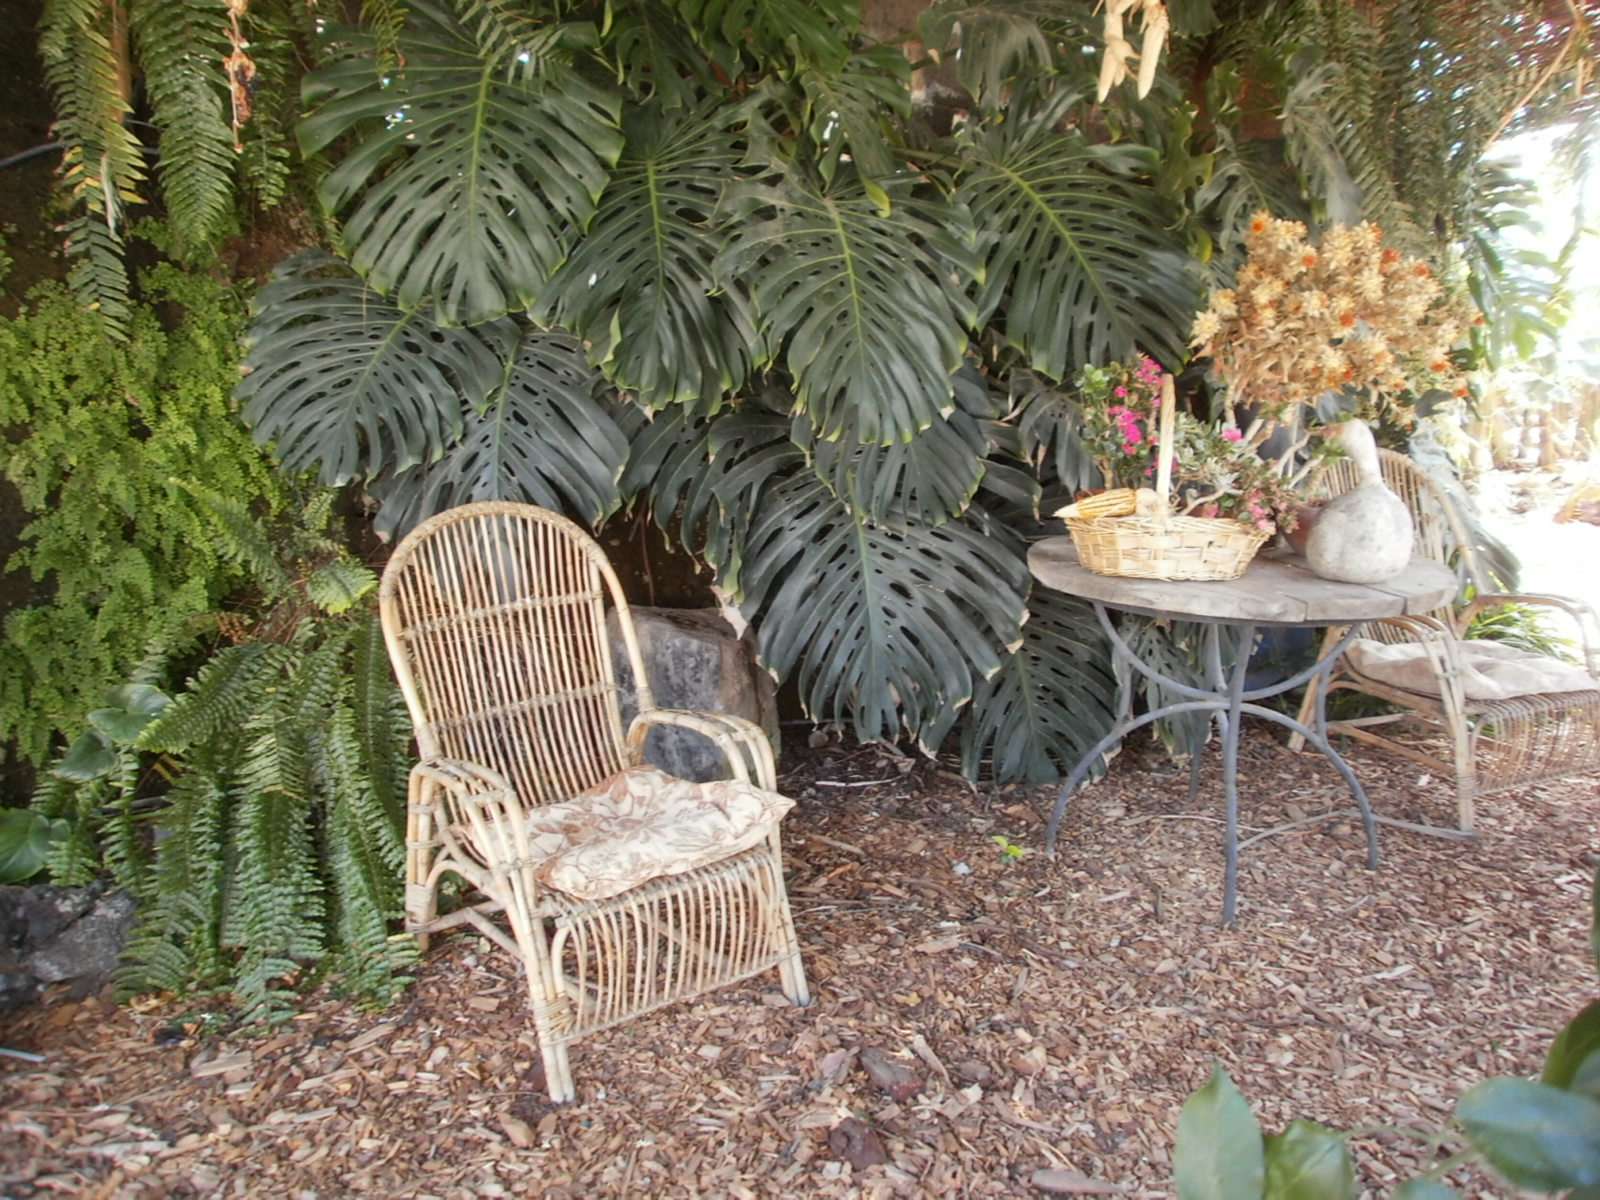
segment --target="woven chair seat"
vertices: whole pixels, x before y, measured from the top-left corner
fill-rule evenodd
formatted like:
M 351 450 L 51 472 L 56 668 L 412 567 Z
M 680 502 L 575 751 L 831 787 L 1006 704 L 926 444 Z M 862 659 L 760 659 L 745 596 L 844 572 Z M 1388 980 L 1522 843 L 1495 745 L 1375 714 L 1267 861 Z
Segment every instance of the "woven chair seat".
M 569 801 L 533 809 L 528 818 L 534 875 L 544 885 L 579 900 L 603 900 L 665 876 L 679 876 L 760 844 L 795 803 L 780 794 L 738 781 L 689 782 L 647 765 L 624 769 Z

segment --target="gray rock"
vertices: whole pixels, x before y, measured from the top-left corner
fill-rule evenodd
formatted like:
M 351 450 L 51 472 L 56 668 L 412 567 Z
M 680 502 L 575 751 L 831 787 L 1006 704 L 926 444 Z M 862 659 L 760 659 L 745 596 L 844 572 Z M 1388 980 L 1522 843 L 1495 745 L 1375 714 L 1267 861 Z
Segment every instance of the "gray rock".
M 776 687 L 770 676 L 757 665 L 751 643 L 737 636 L 717 609 L 631 608 L 637 639 L 657 707 L 728 713 L 754 721 L 766 731 L 776 750 L 778 742 Z M 645 760 L 681 778 L 702 781 L 727 777 L 726 761 L 717 747 L 702 735 L 684 729 L 657 727 L 646 737 Z M 638 711 L 636 688 L 614 612 L 606 625 L 619 680 L 625 728 Z
M 47 943 L 93 908 L 99 892 L 94 888 L 63 888 L 50 885 L 32 886 L 0 886 L 0 962 L 19 960 L 34 949 Z
M 91 986 L 107 981 L 119 962 L 122 950 L 133 925 L 135 906 L 133 899 L 125 892 L 118 892 L 101 898 L 89 912 L 31 955 L 27 963 L 34 976 L 45 984 L 71 980 L 82 981 Z

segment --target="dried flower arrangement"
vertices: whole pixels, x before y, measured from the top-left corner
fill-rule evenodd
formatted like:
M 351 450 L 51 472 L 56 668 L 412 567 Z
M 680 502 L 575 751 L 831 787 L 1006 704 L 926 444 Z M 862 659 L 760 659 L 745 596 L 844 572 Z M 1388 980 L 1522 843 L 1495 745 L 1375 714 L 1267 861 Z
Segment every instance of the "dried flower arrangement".
M 1230 421 L 1236 409 L 1249 403 L 1256 410 L 1245 440 L 1258 446 L 1293 409 L 1332 389 L 1368 389 L 1371 405 L 1387 406 L 1391 418 L 1410 424 L 1403 396 L 1433 387 L 1465 395 L 1464 384 L 1449 352 L 1473 320 L 1464 304 L 1446 294 L 1429 265 L 1383 245 L 1382 230 L 1370 223 L 1331 227 L 1313 247 L 1302 223 L 1277 219 L 1264 211 L 1254 214 L 1246 240 L 1247 257 L 1233 288 L 1215 291 L 1193 326 L 1191 343 L 1199 356 L 1209 357 L 1228 386 L 1227 411 Z
M 1293 530 L 1300 501 L 1275 463 L 1261 458 L 1247 442 L 1244 433 L 1231 424 L 1207 424 L 1181 412 L 1176 417 L 1172 471 L 1173 511 L 1187 516 L 1232 518 L 1266 532 Z M 1157 421 L 1160 408 L 1161 367 L 1147 356 L 1131 366 L 1117 363 L 1080 370 L 1075 383 L 1082 402 L 1085 441 L 1109 485 L 1148 489 L 1157 471 Z

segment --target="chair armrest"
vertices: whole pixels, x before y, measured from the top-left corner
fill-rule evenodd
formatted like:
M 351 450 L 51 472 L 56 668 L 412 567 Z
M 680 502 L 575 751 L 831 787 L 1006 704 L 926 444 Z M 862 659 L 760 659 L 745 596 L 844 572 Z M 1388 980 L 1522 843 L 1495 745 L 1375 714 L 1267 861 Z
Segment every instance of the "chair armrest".
M 1465 698 L 1461 685 L 1461 666 L 1458 648 L 1459 639 L 1454 631 L 1442 621 L 1432 617 L 1419 615 L 1383 618 L 1366 623 L 1370 625 L 1379 625 L 1405 632 L 1410 641 L 1420 645 L 1429 660 L 1440 687 L 1440 699 L 1446 709 L 1459 713 L 1465 709 Z
M 433 758 L 416 763 L 411 772 L 413 805 L 426 810 L 432 808 L 432 794 L 436 789 L 443 793 L 444 820 L 440 822 L 439 837 L 458 856 L 465 854 L 482 862 L 497 881 L 519 871 L 531 861 L 526 812 L 513 786 L 498 773 L 482 765 L 460 760 Z M 457 844 L 457 835 L 465 839 L 466 845 Z
M 1547 594 L 1518 594 L 1490 593 L 1477 596 L 1458 614 L 1456 626 L 1459 636 L 1464 637 L 1471 622 L 1480 612 L 1514 603 L 1531 606 L 1553 608 L 1566 613 L 1572 620 L 1577 629 L 1585 667 L 1590 674 L 1600 679 L 1600 618 L 1591 606 L 1577 599 Z
M 628 733 L 628 753 L 632 761 L 641 762 L 645 739 L 651 727 L 658 725 L 679 727 L 701 734 L 713 742 L 723 754 L 729 765 L 732 778 L 770 790 L 776 790 L 775 760 L 770 742 L 762 729 L 752 721 L 732 714 L 657 708 L 643 711 L 633 720 Z

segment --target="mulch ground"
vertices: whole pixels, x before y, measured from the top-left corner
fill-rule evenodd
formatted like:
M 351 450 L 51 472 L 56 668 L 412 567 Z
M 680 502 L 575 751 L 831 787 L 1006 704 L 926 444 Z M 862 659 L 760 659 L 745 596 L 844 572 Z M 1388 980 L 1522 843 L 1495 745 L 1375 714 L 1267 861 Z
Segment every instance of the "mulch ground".
M 0 1195 L 518 1196 L 809 1196 L 1170 1194 L 1172 1137 L 1180 1104 L 1220 1060 L 1273 1131 L 1299 1116 L 1338 1126 L 1442 1126 L 1460 1093 L 1487 1074 L 1536 1074 L 1552 1033 L 1597 991 L 1587 952 L 1587 895 L 1600 836 L 1600 796 L 1593 778 L 1482 800 L 1480 840 L 1464 845 L 1385 828 L 1380 871 L 1365 871 L 1359 826 L 1343 818 L 1304 824 L 1246 852 L 1238 928 L 1219 928 L 1222 872 L 1216 779 L 1189 808 L 1185 778 L 1148 747 L 1129 747 L 1106 779 L 1073 804 L 1054 863 L 1038 851 L 1049 790 L 973 791 L 941 768 L 854 746 L 791 752 L 783 787 L 801 803 L 785 824 L 791 893 L 816 1002 L 789 1008 L 773 976 L 658 1013 L 573 1048 L 579 1102 L 558 1109 L 547 1104 L 520 979 L 505 956 L 472 933 L 440 941 L 399 1007 L 371 1014 L 319 993 L 291 1023 L 264 1036 L 214 1032 L 191 1003 L 159 998 L 117 1008 L 100 999 L 40 1007 L 0 1030 L 0 1044 L 45 1054 L 38 1066 L 0 1058 Z M 1333 771 L 1255 731 L 1244 743 L 1243 821 L 1254 830 L 1346 806 Z M 1452 787 L 1393 760 L 1356 751 L 1354 761 L 1381 814 L 1444 824 L 1454 815 Z M 1380 1196 L 1431 1160 L 1419 1143 L 1376 1132 L 1355 1142 L 1364 1189 Z M 1476 1175 L 1455 1175 L 1467 1194 L 1505 1195 Z M 1009 858 L 996 834 L 1028 850 Z

